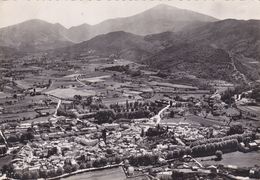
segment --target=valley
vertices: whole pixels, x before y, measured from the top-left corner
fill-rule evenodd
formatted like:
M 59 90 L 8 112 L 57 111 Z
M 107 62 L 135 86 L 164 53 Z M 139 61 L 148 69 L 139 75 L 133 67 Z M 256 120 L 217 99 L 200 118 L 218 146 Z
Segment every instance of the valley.
M 0 178 L 23 179 L 138 179 L 226 179 L 260 178 L 259 158 L 260 146 L 260 83 L 259 49 L 260 31 L 259 20 L 244 20 L 226 19 L 222 20 L 196 12 L 164 5 L 159 5 L 132 16 L 106 20 L 95 25 L 84 24 L 67 28 L 58 23 L 53 24 L 38 19 L 34 19 L 0 29 L 0 170 Z M 237 162 L 239 158 L 243 159 L 243 163 Z

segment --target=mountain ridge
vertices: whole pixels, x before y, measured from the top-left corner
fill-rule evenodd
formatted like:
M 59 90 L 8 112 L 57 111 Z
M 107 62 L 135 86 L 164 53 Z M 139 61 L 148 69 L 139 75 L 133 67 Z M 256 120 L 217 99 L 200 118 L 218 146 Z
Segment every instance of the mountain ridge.
M 18 49 L 24 51 L 39 51 L 63 47 L 89 40 L 97 35 L 104 34 L 115 31 L 124 31 L 140 35 L 144 35 L 164 32 L 165 31 L 181 31 L 183 29 L 201 25 L 207 22 L 216 21 L 217 19 L 207 15 L 203 15 L 203 14 L 166 5 L 159 5 L 145 11 L 132 16 L 110 19 L 104 21 L 95 25 L 89 25 L 85 23 L 78 26 L 67 28 L 58 23 L 49 23 L 45 21 L 36 19 L 29 20 L 15 25 L 5 27 L 0 29 L 0 43 L 3 45 Z

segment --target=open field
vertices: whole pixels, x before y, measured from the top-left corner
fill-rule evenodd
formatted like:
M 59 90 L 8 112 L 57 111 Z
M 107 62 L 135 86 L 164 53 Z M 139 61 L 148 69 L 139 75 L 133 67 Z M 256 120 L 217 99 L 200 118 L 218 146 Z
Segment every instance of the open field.
M 96 171 L 83 173 L 82 174 L 78 174 L 70 177 L 64 178 L 61 179 L 63 180 L 97 180 L 106 180 L 110 179 L 117 180 L 122 180 L 126 179 L 126 177 L 121 167 L 117 167 L 119 168 L 108 169 Z
M 0 92 L 0 98 L 12 97 L 10 96 L 13 96 L 9 93 L 4 92 Z
M 205 118 L 200 116 L 190 115 L 192 116 L 187 116 L 186 120 L 184 121 L 190 123 L 195 123 L 193 122 L 197 123 L 202 124 L 206 126 L 221 125 L 225 124 L 224 123 L 223 121 L 216 120 L 208 118 Z
M 86 81 L 93 83 L 98 82 L 102 82 L 106 80 L 106 79 L 112 77 L 109 75 L 103 75 L 105 76 L 100 76 L 89 78 L 85 78 L 81 80 Z
M 223 159 L 220 161 L 208 160 L 210 161 L 203 161 L 202 160 L 203 164 L 208 164 L 213 165 L 222 164 L 227 166 L 228 165 L 232 165 L 240 167 L 254 167 L 255 165 L 259 165 L 260 159 L 260 151 L 255 151 L 253 152 L 245 153 L 239 152 L 235 152 L 231 153 L 223 154 Z M 199 161 L 203 159 L 210 159 L 216 157 L 214 156 L 208 156 L 210 157 L 201 158 L 197 158 Z
M 29 118 L 31 119 L 35 117 L 37 114 L 35 111 L 26 111 L 28 112 L 24 112 L 12 114 L 1 114 L 0 117 L 0 121 L 5 120 L 22 120 L 23 118 L 27 118 L 25 119 Z
M 75 96 L 73 95 L 88 96 L 92 96 L 96 94 L 96 92 L 92 90 L 87 90 L 83 88 L 84 89 L 80 88 L 74 88 L 70 87 L 72 88 L 61 89 L 59 88 L 52 90 L 51 90 L 45 93 L 48 94 L 52 95 L 62 98 L 72 98 Z
M 260 106 L 239 106 L 237 107 L 243 111 L 252 113 L 256 115 L 257 115 L 257 116 L 259 119 L 260 121 Z
M 196 87 L 190 86 L 179 84 L 165 83 L 157 82 L 153 81 L 153 82 L 148 83 L 154 86 L 167 87 L 173 88 L 188 89 L 196 89 Z

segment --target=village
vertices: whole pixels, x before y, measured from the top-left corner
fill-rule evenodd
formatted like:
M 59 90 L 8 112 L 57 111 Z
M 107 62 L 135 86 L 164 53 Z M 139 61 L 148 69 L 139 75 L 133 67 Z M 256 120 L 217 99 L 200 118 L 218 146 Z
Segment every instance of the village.
M 12 68 L 12 78 L 8 77 L 10 73 L 7 69 L 1 71 L 3 84 L 0 98 L 1 146 L 1 155 L 7 162 L 1 165 L 3 176 L 19 179 L 30 179 L 45 178 L 52 179 L 66 177 L 90 171 L 121 167 L 125 178 L 168 179 L 175 177 L 221 177 L 232 178 L 238 176 L 259 178 L 260 170 L 256 163 L 250 166 L 240 167 L 231 164 L 221 163 L 229 154 L 238 153 L 244 154 L 253 153 L 257 155 L 260 145 L 259 103 L 254 89 L 236 93 L 232 84 L 220 81 L 212 81 L 208 84 L 192 83 L 181 84 L 172 82 L 161 72 L 156 72 L 146 68 L 139 64 L 121 59 L 89 57 L 90 65 L 79 67 L 80 61 L 70 61 L 71 65 L 51 66 L 48 60 L 42 61 L 45 57 L 40 53 L 39 62 L 35 56 L 25 64 L 16 65 L 18 69 Z M 18 66 L 35 66 L 34 71 L 19 69 Z M 28 75 L 34 73 L 33 77 Z

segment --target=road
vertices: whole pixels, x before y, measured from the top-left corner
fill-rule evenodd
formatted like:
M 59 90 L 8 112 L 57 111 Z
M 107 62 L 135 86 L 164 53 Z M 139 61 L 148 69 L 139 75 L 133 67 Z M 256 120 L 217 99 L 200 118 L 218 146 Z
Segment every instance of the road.
M 3 134 L 1 130 L 0 131 L 0 135 L 3 139 L 5 144 L 7 145 L 7 142 L 4 135 Z
M 59 108 L 62 101 L 61 100 L 60 98 L 58 101 L 58 102 L 55 112 L 53 116 L 56 117 L 57 117 L 57 111 Z
M 79 77 L 82 75 L 80 74 L 76 76 L 75 75 L 75 80 L 79 83 L 84 86 L 88 86 L 87 85 L 79 80 Z
M 160 110 L 157 115 L 156 115 L 151 118 L 150 119 L 154 121 L 155 121 L 155 126 L 159 124 L 162 118 L 161 117 L 162 113 L 170 107 L 170 105 L 167 105 L 167 106 Z

